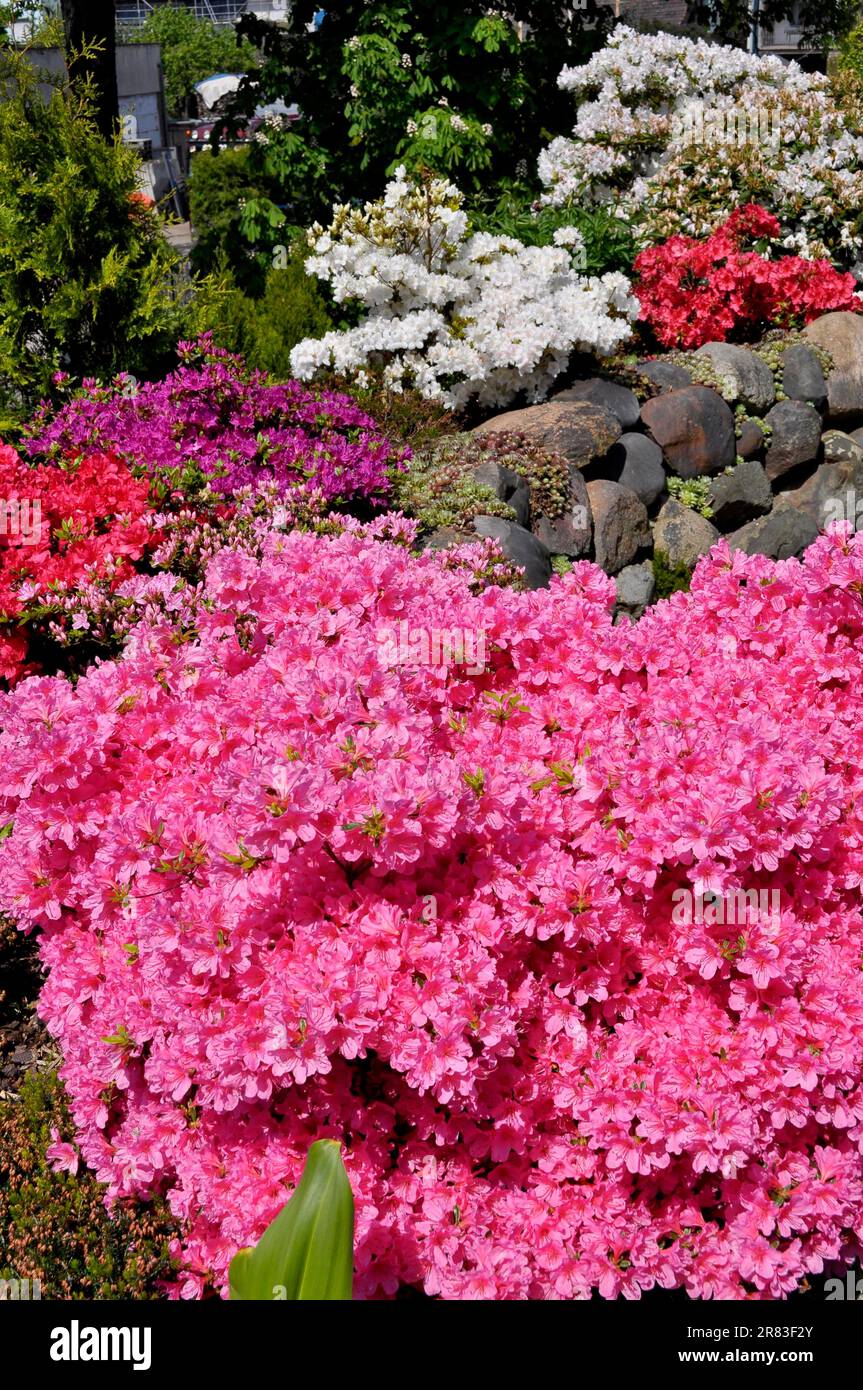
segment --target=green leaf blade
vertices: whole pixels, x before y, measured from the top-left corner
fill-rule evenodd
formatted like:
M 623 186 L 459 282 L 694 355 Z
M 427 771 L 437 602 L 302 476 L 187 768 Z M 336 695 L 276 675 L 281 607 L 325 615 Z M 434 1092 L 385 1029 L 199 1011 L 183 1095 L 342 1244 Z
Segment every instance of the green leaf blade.
M 229 1274 L 231 1300 L 348 1301 L 352 1298 L 354 1211 L 353 1196 L 337 1140 L 321 1140 L 311 1145 L 299 1184 L 284 1208 L 270 1224 L 255 1247 L 239 1251 L 231 1262 Z

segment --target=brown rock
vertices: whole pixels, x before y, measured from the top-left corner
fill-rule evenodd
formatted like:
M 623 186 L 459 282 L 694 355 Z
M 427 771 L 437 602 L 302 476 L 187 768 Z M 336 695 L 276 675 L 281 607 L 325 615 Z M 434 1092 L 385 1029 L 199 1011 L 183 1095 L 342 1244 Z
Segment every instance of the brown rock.
M 663 506 L 654 524 L 653 535 L 655 549 L 666 553 L 670 566 L 675 567 L 682 565 L 692 569 L 701 556 L 707 553 L 719 538 L 719 531 L 701 514 L 671 498 Z
M 669 467 L 682 478 L 691 478 L 720 472 L 734 463 L 736 455 L 734 416 L 725 401 L 712 389 L 699 385 L 692 385 L 656 396 L 642 405 L 642 419 L 652 437 L 662 450 Z
M 480 435 L 502 431 L 521 433 L 546 448 L 557 452 L 583 467 L 593 458 L 603 456 L 621 435 L 622 429 L 618 420 L 608 409 L 590 400 L 554 401 L 500 414 L 478 426 L 473 433 Z
M 614 575 L 632 562 L 641 547 L 649 544 L 650 534 L 647 511 L 644 505 L 634 492 L 610 480 L 598 479 L 587 484 L 587 491 L 593 516 L 594 530 L 594 546 L 596 563 L 609 574 Z

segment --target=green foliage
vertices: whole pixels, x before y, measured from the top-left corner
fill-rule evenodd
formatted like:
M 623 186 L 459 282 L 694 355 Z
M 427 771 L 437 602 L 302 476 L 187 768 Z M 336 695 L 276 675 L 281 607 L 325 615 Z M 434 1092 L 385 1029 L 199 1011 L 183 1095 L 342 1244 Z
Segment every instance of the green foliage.
M 39 0 L 19 0 L 19 3 L 0 4 L 0 34 L 6 36 L 9 26 L 15 22 L 27 22 L 30 27 L 29 43 L 36 47 L 64 47 L 65 35 L 62 16 L 57 8 L 49 3 L 39 3 Z
M 233 282 L 229 272 L 224 274 L 221 287 L 199 289 L 196 307 L 196 332 L 212 329 L 216 343 L 242 355 L 250 367 L 265 371 L 277 381 L 291 378 L 290 350 L 302 338 L 321 336 L 333 326 L 327 306 L 315 280 L 306 275 L 303 266 L 304 248 L 298 244 L 282 266 L 274 266 L 266 277 L 262 294 L 257 298 L 248 295 Z
M 250 167 L 248 147 L 222 149 L 215 153 L 206 150 L 192 155 L 188 187 L 191 219 L 197 239 L 191 255 L 191 264 L 195 270 L 207 274 L 219 261 L 224 261 L 235 281 L 244 289 L 254 288 L 260 291 L 267 269 L 272 262 L 272 254 L 256 256 L 254 249 L 241 231 L 241 221 L 246 204 L 275 192 L 274 186 Z
M 710 494 L 711 484 L 709 479 L 702 477 L 687 479 L 676 477 L 669 477 L 667 481 L 667 487 L 669 494 L 681 504 L 697 512 L 704 517 L 708 519 L 714 514 L 710 503 Z
M 175 1274 L 168 1243 L 177 1235 L 176 1223 L 163 1203 L 117 1202 L 110 1217 L 104 1206 L 104 1188 L 88 1173 L 55 1172 L 45 1153 L 55 1129 L 66 1143 L 74 1134 L 62 1086 L 54 1073 L 29 1073 L 17 1099 L 0 1102 L 0 1278 L 39 1278 L 43 1299 L 151 1299 L 161 1297 L 160 1284 Z
M 207 20 L 196 18 L 191 10 L 170 5 L 160 5 L 151 12 L 143 26 L 122 33 L 121 42 L 159 43 L 161 47 L 167 105 L 170 113 L 179 117 L 197 114 L 194 86 L 211 75 L 223 72 L 243 74 L 254 72 L 259 57 L 252 44 L 236 35 L 233 30 L 215 26 Z
M 332 1140 L 321 1140 L 311 1144 L 299 1183 L 289 1201 L 263 1234 L 255 1247 L 239 1251 L 231 1262 L 229 1276 L 232 1300 L 348 1301 L 352 1298 L 354 1206 L 351 1187 L 341 1156 L 339 1142 Z
M 546 246 L 553 243 L 554 232 L 562 226 L 575 226 L 584 238 L 586 255 L 581 270 L 587 275 L 600 275 L 610 271 L 618 271 L 630 275 L 637 250 L 632 229 L 629 224 L 606 207 L 588 208 L 569 203 L 556 207 L 536 207 L 534 195 L 525 185 L 513 184 L 495 203 L 488 199 L 475 200 L 471 215 L 472 226 L 477 230 L 516 238 L 528 245 Z
M 693 571 L 683 564 L 675 566 L 671 566 L 668 554 L 660 549 L 655 549 L 652 559 L 652 565 L 655 583 L 654 601 L 667 598 L 675 592 L 686 592 L 689 588 Z
M 569 498 L 569 464 L 564 456 L 544 448 L 534 440 L 521 433 L 509 431 L 494 431 L 478 440 L 482 461 L 498 463 L 523 477 L 530 487 L 532 512 L 536 515 L 543 515 L 553 519 L 560 517 L 566 509 Z
M 58 86 L 43 100 L 34 72 L 20 53 L 0 49 L 0 78 L 9 93 L 0 107 L 0 410 L 6 420 L 27 411 L 34 401 L 50 394 L 53 373 L 60 369 L 75 375 L 108 377 L 123 369 L 140 376 L 162 371 L 170 364 L 185 312 L 174 256 L 163 237 L 157 215 L 141 203 L 136 193 L 137 157 L 131 149 L 104 141 L 93 124 L 90 92 L 79 85 L 77 91 Z
M 326 8 L 322 22 L 315 27 L 316 0 L 297 0 L 286 23 L 276 26 L 246 15 L 237 27 L 264 53 L 261 69 L 236 95 L 235 124 L 242 125 L 251 106 L 279 98 L 298 104 L 303 119 L 252 149 L 253 164 L 283 190 L 288 220 L 305 225 L 325 217 L 333 203 L 364 199 L 383 186 L 387 172 L 402 161 L 415 173 L 421 165 L 457 179 L 467 194 L 493 195 L 530 163 L 545 140 L 572 127 L 571 103 L 553 80 L 564 63 L 581 63 L 602 44 L 612 22 L 612 10 L 593 0 L 580 9 L 563 0 L 525 0 L 518 8 L 519 27 L 478 0 L 443 5 L 440 0 L 356 0 Z
M 837 37 L 847 33 L 859 16 L 859 0 L 800 0 L 796 6 L 793 0 L 761 0 L 760 23 L 766 28 L 776 21 L 788 19 L 795 13 L 804 32 L 804 40 L 826 49 L 834 44 Z M 751 0 L 690 0 L 688 18 L 707 27 L 717 37 L 724 41 L 745 46 L 750 32 Z

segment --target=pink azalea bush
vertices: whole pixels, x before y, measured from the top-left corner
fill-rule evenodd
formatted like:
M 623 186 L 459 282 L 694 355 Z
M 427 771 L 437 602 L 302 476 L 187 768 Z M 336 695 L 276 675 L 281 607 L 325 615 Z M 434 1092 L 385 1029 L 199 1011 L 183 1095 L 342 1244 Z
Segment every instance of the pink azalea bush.
M 446 1298 L 635 1297 L 656 1286 L 706 1298 L 783 1297 L 826 1264 L 853 1260 L 863 1245 L 863 923 L 863 538 L 836 529 L 799 562 L 732 555 L 723 542 L 698 567 L 690 590 L 649 611 L 637 626 L 611 626 L 614 583 L 588 563 L 533 594 L 473 583 L 449 556 L 412 556 L 379 529 L 351 526 L 341 536 L 269 535 L 259 556 L 224 550 L 211 559 L 195 637 L 178 643 L 169 614 L 154 614 L 134 628 L 122 659 L 93 668 L 77 682 L 34 676 L 2 698 L 0 902 L 27 930 L 38 926 L 47 979 L 39 1007 L 62 1050 L 81 1156 L 113 1194 L 164 1192 L 184 1226 L 182 1295 L 194 1298 L 212 1277 L 224 1291 L 230 1255 L 256 1238 L 285 1201 L 313 1139 L 341 1140 L 357 1203 L 357 1288 L 361 1297 L 389 1297 L 406 1284 Z M 389 634 L 403 622 L 414 631 L 446 626 L 485 635 L 487 669 L 394 663 Z M 779 912 L 751 905 L 735 927 L 679 918 L 678 890 L 697 893 L 778 892 Z
M 179 344 L 180 367 L 162 381 L 138 385 L 123 376 L 106 387 L 90 381 L 59 410 L 44 406 L 30 426 L 30 451 L 37 456 L 64 458 L 103 448 L 186 489 L 196 472 L 215 492 L 230 496 L 261 483 L 275 483 L 280 493 L 315 491 L 332 504 L 355 500 L 382 502 L 390 492 L 390 470 L 402 467 L 406 451 L 391 444 L 354 400 L 341 393 L 303 386 L 297 381 L 274 385 L 263 374 L 246 368 L 241 358 L 213 345 L 209 334 L 195 342 Z

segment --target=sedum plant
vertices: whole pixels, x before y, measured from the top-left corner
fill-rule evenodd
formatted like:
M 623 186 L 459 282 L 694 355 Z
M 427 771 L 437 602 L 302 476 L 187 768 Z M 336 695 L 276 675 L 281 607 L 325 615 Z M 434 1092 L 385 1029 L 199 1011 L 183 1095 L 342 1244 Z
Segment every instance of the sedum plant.
M 667 488 L 670 495 L 684 506 L 696 511 L 704 517 L 709 519 L 713 514 L 709 499 L 711 483 L 709 478 L 700 477 L 691 479 L 684 479 L 670 476 L 667 480 Z
M 525 479 L 530 487 L 532 512 L 555 519 L 566 509 L 569 494 L 568 463 L 563 456 L 545 449 L 521 433 L 502 431 L 480 436 L 469 433 L 449 435 L 416 452 L 403 472 L 394 474 L 394 504 L 409 515 L 416 517 L 423 529 L 442 527 L 469 527 L 473 517 L 482 513 L 510 519 L 516 515 L 509 504 L 499 498 L 490 486 L 474 477 L 474 471 L 485 464 L 496 463 Z

